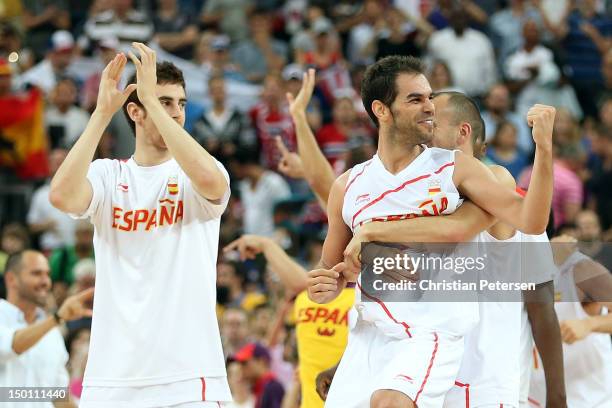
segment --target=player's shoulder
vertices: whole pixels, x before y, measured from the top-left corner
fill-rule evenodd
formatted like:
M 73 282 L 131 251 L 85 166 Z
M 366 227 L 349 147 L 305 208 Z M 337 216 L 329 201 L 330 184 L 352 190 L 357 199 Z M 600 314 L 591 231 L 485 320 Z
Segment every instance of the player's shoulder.
M 488 165 L 489 170 L 491 171 L 498 181 L 500 183 L 504 185 L 513 189 L 516 189 L 516 182 L 514 178 L 508 170 L 504 167 L 496 164 Z

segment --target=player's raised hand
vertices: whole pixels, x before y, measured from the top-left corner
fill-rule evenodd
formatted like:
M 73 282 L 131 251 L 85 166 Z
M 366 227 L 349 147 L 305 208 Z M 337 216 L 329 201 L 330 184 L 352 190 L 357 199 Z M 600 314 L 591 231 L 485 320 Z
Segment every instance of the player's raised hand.
M 111 116 L 121 108 L 129 96 L 136 88 L 136 84 L 130 84 L 123 90 L 118 89 L 118 85 L 124 68 L 128 58 L 122 53 L 116 55 L 114 59 L 106 66 L 102 73 L 99 88 L 96 106 L 96 111 L 105 115 Z
M 281 154 L 281 157 L 279 161 L 278 170 L 285 175 L 292 178 L 299 179 L 304 178 L 304 174 L 302 161 L 298 154 L 294 152 L 290 152 L 285 145 L 280 136 L 276 136 L 275 139 L 276 145 L 278 149 Z
M 87 306 L 93 297 L 94 293 L 94 288 L 89 288 L 79 293 L 69 297 L 62 304 L 57 313 L 62 320 L 69 321 L 79 319 L 85 317 L 92 317 L 92 310 Z
M 530 108 L 527 114 L 527 122 L 530 127 L 532 127 L 532 133 L 534 141 L 537 147 L 543 148 L 548 150 L 552 150 L 552 141 L 553 127 L 556 113 L 556 109 L 551 106 L 536 104 Z
M 308 105 L 312 96 L 315 84 L 315 70 L 310 67 L 307 72 L 303 74 L 303 79 L 301 88 L 297 96 L 294 97 L 291 93 L 287 93 L 286 97 L 289 103 L 289 109 L 292 116 L 301 114 L 305 114 Z
M 320 304 L 328 303 L 337 297 L 338 295 L 346 285 L 346 281 L 343 274 L 345 267 L 344 261 L 329 269 L 316 269 L 308 272 L 308 286 L 307 290 L 309 298 L 313 301 Z
M 157 101 L 156 90 L 157 79 L 156 74 L 156 55 L 155 51 L 143 44 L 138 42 L 133 42 L 132 45 L 140 54 L 140 59 L 138 59 L 134 53 L 130 51 L 129 56 L 136 68 L 137 86 L 138 97 L 143 104 L 153 99 Z
M 236 250 L 239 254 L 242 261 L 249 259 L 254 259 L 256 255 L 263 252 L 266 244 L 269 242 L 269 239 L 264 237 L 253 235 L 243 235 L 243 236 L 235 240 L 223 248 L 224 253 Z

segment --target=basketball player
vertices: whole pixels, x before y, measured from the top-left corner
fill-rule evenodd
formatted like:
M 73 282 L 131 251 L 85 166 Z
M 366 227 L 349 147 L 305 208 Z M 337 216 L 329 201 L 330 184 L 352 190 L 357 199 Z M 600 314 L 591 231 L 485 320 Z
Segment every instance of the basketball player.
M 219 402 L 231 400 L 215 309 L 216 260 L 218 249 L 219 220 L 229 198 L 229 179 L 226 170 L 184 130 L 186 97 L 183 75 L 172 63 L 156 63 L 156 53 L 141 43 L 132 43 L 140 55 L 140 60 L 130 51 L 130 57 L 136 68 L 137 84 L 130 84 L 123 92 L 116 87 L 128 57 L 119 53 L 103 71 L 96 108 L 86 128 L 51 181 L 50 199 L 54 206 L 72 215 L 90 218 L 95 227 L 94 243 L 97 271 L 90 351 L 84 379 L 81 407 L 219 407 Z M 91 161 L 104 130 L 115 112 L 122 107 L 135 132 L 136 144 L 134 155 L 128 161 L 108 160 Z
M 465 406 L 467 400 L 472 407 L 492 405 L 517 406 L 519 369 L 530 370 L 531 336 L 526 313 L 519 303 L 503 302 L 492 302 L 480 303 L 480 321 L 476 329 L 469 333 L 464 358 L 456 386 L 447 398 L 446 405 L 450 407 Z M 464 153 L 479 158 L 484 154 L 484 126 L 477 107 L 465 94 L 453 92 L 437 93 L 434 99 L 436 126 L 432 143 L 436 147 L 460 150 Z M 547 388 L 550 392 L 549 407 L 565 407 L 561 347 L 558 322 L 551 303 L 534 303 L 527 306 L 537 344 L 544 350 Z M 489 259 L 495 258 L 497 263 L 488 263 L 487 266 L 508 265 L 512 262 L 521 262 L 521 243 L 536 239 L 514 231 L 512 227 L 497 222 L 479 236 L 480 242 L 495 242 L 488 245 Z M 370 241 L 389 242 L 412 242 L 412 219 L 388 223 L 366 223 L 353 238 L 345 252 L 347 262 L 357 264 L 361 243 Z M 439 230 L 468 228 L 467 224 L 486 220 L 486 213 L 475 206 L 463 221 L 443 228 L 436 224 L 437 219 L 425 219 L 433 236 Z M 538 268 L 529 268 L 528 281 L 533 282 L 539 279 L 535 272 L 553 269 L 551 252 L 530 254 L 532 262 L 539 258 Z M 498 166 L 491 166 L 499 181 L 505 181 L 509 188 L 515 188 L 514 181 L 506 170 Z M 540 279 L 537 292 L 545 292 L 552 290 L 552 281 L 545 276 Z M 521 375 L 522 400 L 526 402 L 529 380 L 528 375 Z M 457 216 L 466 203 L 455 213 L 441 219 L 445 220 Z M 512 243 L 505 245 L 494 243 L 499 240 L 507 240 Z M 472 237 L 456 236 L 460 242 Z M 542 245 L 529 245 L 535 249 L 545 249 Z M 546 242 L 546 233 L 537 239 Z M 527 269 L 519 263 L 515 270 Z M 521 356 L 522 366 L 518 365 L 517 355 Z M 548 255 L 548 266 L 541 261 Z M 430 241 L 430 237 L 423 237 L 423 241 Z M 505 333 L 503 337 L 498 336 L 500 331 Z M 491 269 L 488 274 L 497 273 Z M 502 322 L 504 327 L 497 327 Z M 513 323 L 514 329 L 509 328 Z
M 432 137 L 434 111 L 430 86 L 423 74 L 420 61 L 413 58 L 393 56 L 382 59 L 368 69 L 362 85 L 364 106 L 379 129 L 379 147 L 377 156 L 341 176 L 334 184 L 330 193 L 328 209 L 329 231 L 323 250 L 321 268 L 309 273 L 309 295 L 315 302 L 324 303 L 336 297 L 349 281 L 357 279 L 342 261 L 343 253 L 353 234 L 361 225 L 374 219 L 393 220 L 413 214 L 444 214 L 453 212 L 459 205 L 460 193 L 499 219 L 529 233 L 541 233 L 547 224 L 549 207 L 552 191 L 551 140 L 555 109 L 537 104 L 530 111 L 527 118 L 536 142 L 536 179 L 525 199 L 499 184 L 486 167 L 472 157 L 440 149 L 423 147 Z M 477 304 L 467 304 L 449 309 L 440 304 L 426 303 L 386 304 L 379 299 L 363 303 L 360 296 L 371 297 L 360 289 L 356 298 L 357 322 L 351 329 L 348 345 L 331 387 L 327 402 L 327 406 L 417 407 L 438 407 L 443 404 L 444 396 L 454 383 L 463 351 L 463 335 L 474 326 L 478 318 Z M 440 192 L 432 199 L 428 193 L 432 188 Z
M 610 299 L 612 292 L 612 276 L 607 269 L 587 256 L 576 250 L 571 240 L 563 236 L 552 239 L 556 264 L 559 266 L 559 273 L 555 278 L 555 308 L 560 320 L 561 332 L 563 339 L 563 353 L 568 407 L 575 408 L 600 408 L 609 407 L 612 400 L 612 347 L 609 334 L 612 333 L 612 320 L 607 312 L 612 306 Z M 529 397 L 530 407 L 543 407 L 547 398 L 540 358 L 534 363 Z M 538 355 L 543 351 L 538 347 Z

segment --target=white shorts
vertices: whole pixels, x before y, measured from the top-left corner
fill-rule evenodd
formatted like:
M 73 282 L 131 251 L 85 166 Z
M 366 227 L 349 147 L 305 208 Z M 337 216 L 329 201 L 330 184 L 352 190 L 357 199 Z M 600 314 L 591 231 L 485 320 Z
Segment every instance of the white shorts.
M 494 401 L 498 399 L 489 392 L 485 395 L 485 403 L 482 402 L 483 398 L 482 394 L 479 399 L 476 399 L 469 385 L 456 381 L 455 384 L 447 394 L 445 398 L 443 408 L 516 408 L 516 404 L 499 402 L 492 403 L 487 401 Z M 499 397 L 499 393 L 495 395 Z
M 111 406 L 115 408 L 218 408 L 223 406 L 222 402 L 232 400 L 226 377 L 205 377 L 192 379 L 165 384 L 140 387 L 118 387 L 96 386 L 84 386 L 80 401 L 79 408 L 107 408 Z
M 438 408 L 442 406 L 445 394 L 453 386 L 461 361 L 463 350 L 463 338 L 456 336 L 442 335 L 430 332 L 419 334 L 413 333 L 411 338 L 395 338 L 387 336 L 370 323 L 359 321 L 349 334 L 348 344 L 332 382 L 325 405 L 326 408 L 369 408 L 371 395 L 377 390 L 394 390 L 404 393 L 421 408 Z

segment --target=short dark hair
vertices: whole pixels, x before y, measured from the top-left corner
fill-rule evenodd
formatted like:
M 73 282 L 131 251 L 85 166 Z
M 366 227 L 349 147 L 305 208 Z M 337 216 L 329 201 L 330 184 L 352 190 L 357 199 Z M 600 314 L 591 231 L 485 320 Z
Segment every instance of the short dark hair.
M 181 85 L 185 89 L 186 87 L 184 77 L 182 71 L 175 65 L 172 62 L 164 61 L 156 64 L 157 85 L 172 84 L 176 84 Z M 122 108 L 125 116 L 135 136 L 135 123 L 129 116 L 127 109 L 128 104 L 132 102 L 144 109 L 144 107 L 138 97 L 136 89 L 130 95 L 127 99 Z M 128 84 L 132 84 L 137 83 L 136 73 L 134 73 L 128 82 Z
M 361 90 L 362 101 L 368 114 L 376 126 L 379 126 L 378 120 L 372 110 L 372 105 L 373 101 L 378 100 L 387 106 L 391 106 L 398 93 L 396 81 L 399 74 L 404 73 L 417 75 L 424 73 L 425 67 L 421 60 L 415 57 L 394 55 L 382 58 L 374 64 L 367 68 L 363 80 Z
M 25 250 L 16 252 L 10 255 L 7 260 L 5 265 L 4 274 L 7 272 L 19 273 L 21 271 L 23 264 L 23 257 Z
M 460 92 L 450 91 L 446 91 L 444 92 L 436 93 L 435 97 L 446 95 L 448 96 L 448 104 L 452 107 L 453 113 L 453 119 L 454 123 L 463 122 L 469 123 L 472 129 L 472 145 L 475 145 L 479 141 L 485 141 L 485 123 L 481 116 L 480 111 L 475 101 L 468 96 Z

